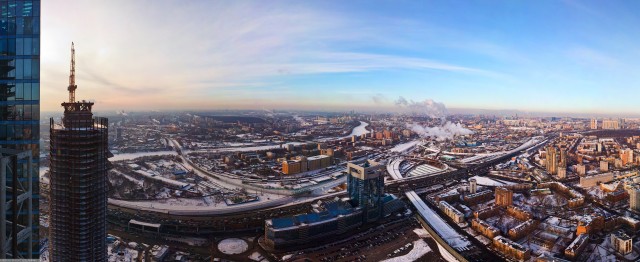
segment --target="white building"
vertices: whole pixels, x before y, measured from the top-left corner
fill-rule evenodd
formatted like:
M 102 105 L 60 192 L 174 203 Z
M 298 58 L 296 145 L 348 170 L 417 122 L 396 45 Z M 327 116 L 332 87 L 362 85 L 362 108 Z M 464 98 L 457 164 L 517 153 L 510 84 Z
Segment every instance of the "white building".
M 605 172 L 607 172 L 608 171 L 609 163 L 606 161 L 600 161 L 600 171 Z
M 632 186 L 628 191 L 630 198 L 630 209 L 637 211 L 640 211 L 640 187 L 636 186 Z
M 611 244 L 614 249 L 618 252 L 623 255 L 626 255 L 632 252 L 633 245 L 633 241 L 631 237 L 630 237 L 625 233 L 623 231 L 619 230 L 612 234 L 611 235 Z
M 472 178 L 469 181 L 469 190 L 470 194 L 475 194 L 477 191 L 477 183 L 476 179 Z

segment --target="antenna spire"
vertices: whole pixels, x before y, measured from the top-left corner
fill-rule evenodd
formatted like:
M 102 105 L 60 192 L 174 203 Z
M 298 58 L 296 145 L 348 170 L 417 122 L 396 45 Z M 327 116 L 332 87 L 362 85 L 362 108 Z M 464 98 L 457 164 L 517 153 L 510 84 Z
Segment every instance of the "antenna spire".
M 69 103 L 74 103 L 75 101 L 75 90 L 77 89 L 77 85 L 75 83 L 75 53 L 74 44 L 72 41 L 71 50 L 71 64 L 70 69 L 69 84 L 68 88 L 69 94 Z

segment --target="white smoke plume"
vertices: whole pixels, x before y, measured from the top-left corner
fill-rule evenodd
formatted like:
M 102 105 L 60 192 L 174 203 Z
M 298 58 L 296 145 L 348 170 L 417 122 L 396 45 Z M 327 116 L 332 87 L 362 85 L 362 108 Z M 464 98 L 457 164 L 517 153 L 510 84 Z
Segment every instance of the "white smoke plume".
M 474 132 L 464 127 L 459 123 L 454 123 L 447 121 L 444 125 L 440 126 L 430 127 L 423 126 L 416 124 L 407 124 L 407 128 L 418 134 L 421 137 L 425 138 L 429 137 L 434 139 L 438 141 L 451 140 L 456 136 L 473 134 Z
M 438 118 L 444 120 L 448 112 L 445 105 L 443 103 L 437 102 L 431 99 L 428 99 L 421 102 L 416 102 L 412 100 L 407 100 L 402 96 L 397 100 L 395 102 L 396 105 L 402 108 L 407 109 L 413 113 L 424 115 L 428 116 L 432 118 Z
M 459 123 L 456 124 L 446 121 L 446 117 L 448 113 L 446 106 L 442 102 L 437 102 L 431 99 L 424 100 L 423 102 L 415 102 L 412 100 L 408 100 L 403 97 L 399 97 L 395 104 L 400 107 L 409 110 L 413 113 L 429 116 L 429 117 L 441 119 L 442 122 L 440 126 L 431 127 L 423 126 L 416 124 L 407 124 L 408 128 L 423 138 L 430 137 L 435 139 L 438 141 L 443 141 L 448 139 L 452 139 L 456 136 L 473 134 L 474 132 L 464 127 Z
M 308 121 L 303 121 L 305 120 L 301 117 L 297 115 L 293 115 L 293 119 L 297 121 L 298 121 L 299 124 L 305 126 L 310 124 L 306 122 Z

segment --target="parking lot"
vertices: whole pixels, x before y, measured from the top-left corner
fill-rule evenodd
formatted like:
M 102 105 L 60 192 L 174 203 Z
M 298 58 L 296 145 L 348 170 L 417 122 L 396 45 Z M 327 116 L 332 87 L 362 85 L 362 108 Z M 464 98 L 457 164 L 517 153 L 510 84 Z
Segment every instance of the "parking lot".
M 422 228 L 414 218 L 410 218 L 391 224 L 384 225 L 384 228 L 378 228 L 368 233 L 347 242 L 334 245 L 330 244 L 319 250 L 298 257 L 297 261 L 302 261 L 306 259 L 313 261 L 325 262 L 334 261 L 380 261 L 391 258 L 405 255 L 411 251 L 413 247 L 412 242 L 420 238 L 417 234 L 412 231 L 417 228 Z M 425 240 L 433 251 L 421 257 L 418 261 L 444 261 L 440 256 L 435 241 L 427 237 Z

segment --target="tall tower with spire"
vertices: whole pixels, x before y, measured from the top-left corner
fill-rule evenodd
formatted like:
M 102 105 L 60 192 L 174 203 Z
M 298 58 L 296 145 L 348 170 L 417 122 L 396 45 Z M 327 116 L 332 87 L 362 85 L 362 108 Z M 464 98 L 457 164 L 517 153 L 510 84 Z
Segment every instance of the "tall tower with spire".
M 75 101 L 75 92 L 77 88 L 75 81 L 75 50 L 72 42 L 71 53 L 71 70 L 69 80 L 69 101 L 61 104 L 64 109 L 64 114 L 61 122 L 56 123 L 52 117 L 50 121 L 50 210 L 50 261 L 106 261 L 107 257 L 106 235 L 107 187 L 107 173 L 110 166 L 108 158 L 112 156 L 108 149 L 108 122 L 106 118 L 93 117 L 92 110 L 94 103 L 86 101 Z

